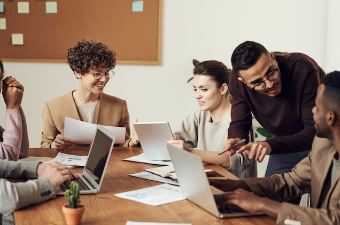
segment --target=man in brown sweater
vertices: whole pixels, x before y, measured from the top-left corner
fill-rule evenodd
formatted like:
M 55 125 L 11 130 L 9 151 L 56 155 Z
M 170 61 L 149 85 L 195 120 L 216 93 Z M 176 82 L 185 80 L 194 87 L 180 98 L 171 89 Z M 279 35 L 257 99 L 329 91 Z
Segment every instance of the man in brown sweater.
M 224 142 L 223 149 L 228 151 L 231 156 L 236 152 L 238 153 L 245 152 L 250 158 L 261 162 L 266 155 L 271 155 L 267 167 L 266 176 L 288 172 L 309 153 L 315 133 L 314 123 L 311 110 L 314 106 L 314 102 L 317 90 L 321 79 L 325 74 L 315 61 L 306 55 L 300 53 L 282 54 L 278 54 L 270 53 L 265 47 L 258 43 L 251 41 L 246 41 L 238 46 L 234 51 L 231 58 L 233 69 L 230 79 L 230 92 L 232 96 L 231 122 L 228 132 L 228 139 Z M 230 147 L 243 138 L 247 139 L 249 130 L 252 124 L 252 113 L 260 125 L 274 135 L 272 139 L 261 142 L 250 143 L 233 149 Z M 295 203 L 298 204 L 301 200 L 296 198 Z

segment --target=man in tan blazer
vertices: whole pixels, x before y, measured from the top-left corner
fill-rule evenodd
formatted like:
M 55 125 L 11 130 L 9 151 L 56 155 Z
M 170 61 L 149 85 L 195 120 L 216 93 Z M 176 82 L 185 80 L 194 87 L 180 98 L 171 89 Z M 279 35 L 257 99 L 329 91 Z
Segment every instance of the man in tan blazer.
M 262 212 L 276 219 L 276 224 L 315 224 L 320 225 L 333 224 L 340 224 L 340 184 L 339 180 L 340 166 L 340 71 L 335 71 L 324 77 L 321 84 L 318 89 L 317 96 L 315 100 L 316 105 L 313 109 L 313 116 L 317 133 L 314 140 L 311 153 L 293 168 L 291 172 L 279 174 L 264 178 L 252 178 L 241 180 L 226 180 L 211 178 L 210 184 L 224 191 L 229 191 L 224 194 L 224 199 L 222 204 L 235 204 L 249 211 L 256 212 Z M 311 193 L 312 200 L 311 207 L 304 207 L 291 204 L 286 202 L 280 203 L 276 201 L 293 199 L 306 193 Z

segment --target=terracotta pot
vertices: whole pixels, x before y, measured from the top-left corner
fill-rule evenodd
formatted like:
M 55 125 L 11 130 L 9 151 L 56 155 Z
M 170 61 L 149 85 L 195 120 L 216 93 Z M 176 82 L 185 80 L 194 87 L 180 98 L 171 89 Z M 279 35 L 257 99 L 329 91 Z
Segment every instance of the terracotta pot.
M 81 204 L 79 208 L 68 208 L 68 205 L 64 205 L 62 208 L 62 210 L 64 214 L 66 222 L 67 225 L 76 225 L 80 224 L 82 217 L 83 214 L 85 210 L 85 207 L 82 205 Z

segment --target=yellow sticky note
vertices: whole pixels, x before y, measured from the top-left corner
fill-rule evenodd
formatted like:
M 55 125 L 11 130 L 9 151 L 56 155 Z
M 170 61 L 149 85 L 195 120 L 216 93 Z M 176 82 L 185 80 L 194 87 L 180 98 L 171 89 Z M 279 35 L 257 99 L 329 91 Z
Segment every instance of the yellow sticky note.
M 12 34 L 12 45 L 23 45 L 23 43 L 24 45 L 23 34 Z
M 46 2 L 46 13 L 57 13 L 57 2 Z
M 0 18 L 0 30 L 6 30 L 6 18 Z
M 143 12 L 143 1 L 133 1 L 132 6 L 132 11 L 135 12 Z
M 18 2 L 18 13 L 29 13 L 29 2 Z

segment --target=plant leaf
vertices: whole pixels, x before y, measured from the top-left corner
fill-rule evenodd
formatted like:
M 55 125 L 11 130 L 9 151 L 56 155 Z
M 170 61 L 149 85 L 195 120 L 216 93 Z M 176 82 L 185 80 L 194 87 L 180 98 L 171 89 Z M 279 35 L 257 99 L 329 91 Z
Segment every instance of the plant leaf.
M 192 79 L 193 81 L 193 77 L 192 77 L 188 79 L 187 83 L 189 83 Z
M 273 135 L 269 132 L 263 128 L 261 127 L 260 127 L 256 129 L 257 132 L 263 136 L 267 138 L 271 138 Z
M 193 59 L 193 65 L 195 66 L 200 63 L 197 59 Z

